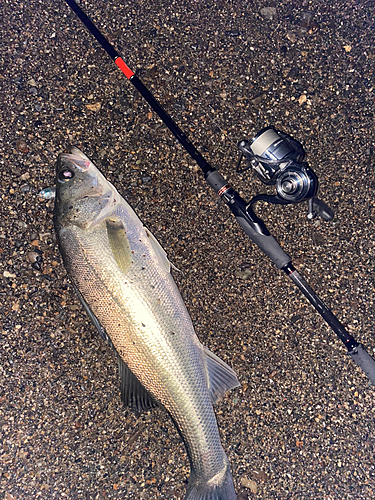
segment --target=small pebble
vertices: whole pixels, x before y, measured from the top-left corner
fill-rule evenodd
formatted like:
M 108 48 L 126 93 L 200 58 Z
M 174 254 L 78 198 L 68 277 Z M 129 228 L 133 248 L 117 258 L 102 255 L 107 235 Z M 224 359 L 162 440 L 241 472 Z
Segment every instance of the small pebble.
M 241 270 L 236 271 L 235 276 L 243 280 L 246 280 L 250 278 L 251 277 L 253 273 L 251 269 L 245 269 L 241 271 Z
M 300 320 L 301 318 L 302 320 L 302 316 L 299 314 L 295 314 L 297 315 L 293 315 L 291 319 L 291 323 L 293 324 Z
M 312 236 L 313 244 L 316 246 L 320 246 L 324 244 L 325 243 L 325 239 L 324 236 L 321 236 L 323 235 L 314 231 L 312 232 Z
M 184 110 L 185 108 L 184 102 L 180 100 L 177 100 L 174 105 L 175 109 L 180 110 Z
M 288 31 L 286 34 L 287 39 L 291 42 L 294 43 L 296 42 L 297 38 L 297 36 L 292 32 Z
M 40 261 L 41 257 L 40 254 L 34 251 L 31 251 L 26 254 L 26 260 L 31 263 L 34 263 Z
M 257 105 L 261 103 L 265 98 L 267 96 L 264 94 L 262 94 L 257 96 L 252 99 L 251 100 L 252 104 L 256 106 Z
M 29 152 L 29 148 L 25 141 L 21 139 L 22 140 L 17 141 L 16 146 L 17 150 L 21 152 L 22 153 L 26 154 Z
M 229 30 L 225 32 L 225 34 L 226 36 L 237 37 L 241 35 L 241 32 L 238 30 Z
M 77 107 L 81 107 L 83 104 L 82 100 L 78 98 L 77 98 L 73 100 L 73 105 Z
M 31 188 L 32 187 L 28 184 L 24 184 L 24 185 L 20 187 L 20 192 L 25 193 L 29 192 Z
M 315 28 L 314 15 L 312 12 L 307 11 L 301 13 L 301 26 L 308 29 L 311 28 Z
M 3 272 L 3 276 L 7 278 L 16 278 L 16 275 L 14 273 L 10 273 L 10 272 L 6 270 Z
M 269 477 L 267 473 L 266 473 L 262 470 L 253 470 L 252 473 L 253 478 L 257 479 L 259 481 L 265 482 L 269 480 Z
M 100 110 L 101 108 L 101 103 L 99 102 L 98 102 L 91 104 L 87 104 L 86 107 L 88 110 L 96 112 Z
M 244 477 L 241 478 L 241 486 L 242 486 L 249 489 L 252 493 L 256 494 L 258 490 L 257 485 L 257 484 L 255 481 L 251 480 L 244 476 Z
M 262 17 L 266 19 L 271 21 L 275 19 L 277 14 L 277 9 L 274 7 L 264 7 L 260 9 L 260 13 Z
M 41 190 L 38 195 L 41 198 L 47 200 L 56 198 L 55 197 L 56 193 L 56 189 L 53 185 L 53 187 L 48 187 Z
M 249 498 L 247 493 L 243 491 L 241 492 L 237 495 L 237 500 L 248 500 Z

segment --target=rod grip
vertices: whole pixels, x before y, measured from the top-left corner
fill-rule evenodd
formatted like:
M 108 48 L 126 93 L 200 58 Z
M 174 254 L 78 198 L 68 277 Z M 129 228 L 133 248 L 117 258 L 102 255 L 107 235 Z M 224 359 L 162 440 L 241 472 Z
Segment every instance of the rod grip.
M 237 215 L 236 219 L 245 232 L 250 238 L 271 260 L 275 264 L 278 269 L 282 269 L 291 263 L 291 259 L 282 249 L 276 240 L 272 235 L 265 235 L 260 233 L 253 229 L 246 219 L 247 218 Z
M 362 370 L 367 376 L 373 385 L 375 385 L 375 361 L 367 352 L 362 344 L 358 344 L 356 348 L 348 352 L 349 355 L 352 359 Z

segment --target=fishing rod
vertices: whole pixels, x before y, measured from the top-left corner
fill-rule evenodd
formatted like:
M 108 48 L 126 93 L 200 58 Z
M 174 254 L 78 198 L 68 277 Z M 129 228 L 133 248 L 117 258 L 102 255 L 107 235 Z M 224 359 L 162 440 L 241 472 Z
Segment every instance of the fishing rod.
M 126 77 L 140 93 L 201 169 L 208 184 L 227 205 L 244 231 L 257 246 L 270 258 L 272 262 L 290 278 L 345 345 L 352 360 L 360 367 L 375 386 L 375 361 L 367 352 L 364 346 L 356 341 L 295 268 L 290 257 L 285 253 L 254 210 L 255 203 L 262 201 L 277 204 L 287 204 L 308 201 L 308 218 L 312 219 L 318 215 L 325 220 L 332 220 L 333 212 L 324 202 L 316 197 L 318 189 L 318 180 L 316 175 L 303 160 L 304 152 L 300 143 L 286 134 L 271 127 L 261 130 L 251 141 L 243 140 L 238 143 L 240 153 L 237 171 L 242 172 L 252 168 L 264 184 L 276 186 L 277 195 L 257 195 L 250 202 L 246 202 L 233 187 L 229 185 L 221 174 L 204 158 L 153 95 L 128 66 L 119 54 L 74 0 L 65 0 L 81 21 L 113 60 Z M 240 164 L 243 158 L 247 159 L 248 167 L 240 170 Z

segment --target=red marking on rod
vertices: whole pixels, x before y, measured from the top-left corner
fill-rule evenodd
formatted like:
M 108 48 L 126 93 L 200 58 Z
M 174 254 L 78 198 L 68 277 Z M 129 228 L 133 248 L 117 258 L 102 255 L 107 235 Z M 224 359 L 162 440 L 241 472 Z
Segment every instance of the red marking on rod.
M 120 56 L 115 59 L 116 66 L 117 65 L 127 78 L 130 79 L 134 74 L 134 73 L 126 64 Z
M 222 196 L 230 187 L 229 185 L 226 185 L 220 189 L 217 194 L 219 195 L 217 196 Z

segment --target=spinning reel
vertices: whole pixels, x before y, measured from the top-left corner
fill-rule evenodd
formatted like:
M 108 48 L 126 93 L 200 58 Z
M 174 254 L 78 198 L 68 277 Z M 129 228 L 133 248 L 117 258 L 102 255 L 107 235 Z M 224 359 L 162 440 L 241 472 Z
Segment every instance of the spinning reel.
M 321 200 L 316 197 L 318 189 L 318 179 L 316 175 L 303 160 L 305 156 L 304 149 L 300 143 L 288 135 L 269 126 L 261 130 L 251 141 L 247 140 L 240 141 L 238 145 L 240 152 L 236 170 L 241 173 L 252 168 L 263 183 L 267 185 L 275 185 L 277 195 L 271 195 L 261 194 L 254 197 L 248 205 L 248 211 L 256 201 L 265 201 L 275 204 L 290 204 L 308 201 L 308 218 L 313 219 L 318 215 L 326 221 L 333 220 L 334 212 Z M 243 170 L 239 167 L 244 156 L 248 160 L 248 164 Z

